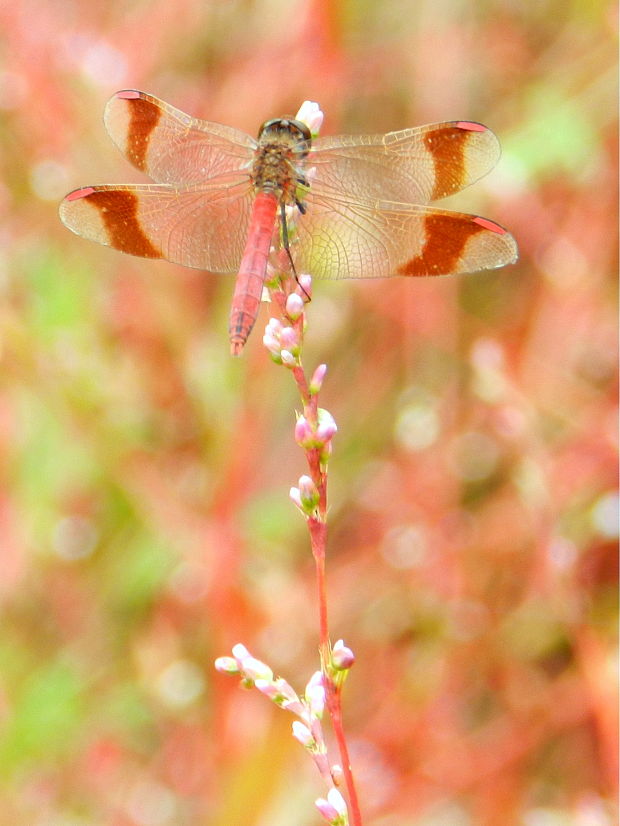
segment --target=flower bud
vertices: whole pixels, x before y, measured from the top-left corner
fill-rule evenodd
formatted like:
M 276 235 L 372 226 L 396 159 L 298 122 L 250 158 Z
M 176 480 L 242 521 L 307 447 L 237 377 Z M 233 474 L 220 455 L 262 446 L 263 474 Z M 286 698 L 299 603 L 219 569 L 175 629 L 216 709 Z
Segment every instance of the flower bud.
M 331 658 L 334 668 L 341 671 L 350 669 L 353 665 L 355 661 L 355 656 L 351 649 L 344 645 L 342 638 L 334 644 L 332 651 Z
M 309 391 L 311 395 L 315 395 L 320 392 L 327 369 L 327 364 L 320 364 L 315 370 L 311 378 L 309 386 Z
M 298 480 L 300 498 L 302 506 L 305 512 L 311 512 L 318 505 L 320 497 L 319 492 L 312 478 L 306 475 L 302 475 Z
M 237 664 L 236 660 L 230 657 L 224 656 L 225 657 L 220 657 L 215 660 L 215 669 L 222 673 L 235 674 L 239 673 L 239 668 Z
M 292 293 L 288 295 L 286 302 L 286 311 L 287 315 L 292 321 L 296 321 L 301 315 L 304 309 L 304 302 L 301 296 L 296 293 Z
M 326 821 L 330 824 L 336 823 L 339 816 L 337 811 L 333 805 L 327 800 L 322 798 L 315 799 L 315 805 L 324 819 Z
M 258 679 L 265 680 L 271 682 L 273 679 L 273 672 L 266 664 L 252 656 L 244 645 L 240 644 L 236 644 L 233 648 L 233 653 L 239 669 L 245 678 L 253 682 Z
M 299 488 L 295 487 L 291 487 L 289 493 L 289 497 L 294 504 L 303 512 L 304 510 L 303 505 L 301 499 Z
M 292 687 L 282 677 L 272 681 L 268 681 L 261 679 L 256 679 L 254 685 L 263 695 L 267 697 L 280 707 L 293 713 L 298 714 L 303 713 L 304 706 Z
M 292 724 L 292 732 L 294 737 L 306 748 L 312 748 L 315 742 L 314 738 L 309 728 L 303 723 L 299 721 L 294 721 Z
M 329 442 L 337 431 L 337 426 L 331 414 L 326 409 L 318 408 L 318 424 L 316 432 L 317 441 L 324 443 Z
M 296 422 L 294 436 L 297 443 L 303 448 L 308 449 L 315 446 L 315 436 L 310 424 L 303 415 L 299 415 Z
M 305 699 L 308 707 L 308 711 L 311 717 L 320 719 L 322 717 L 326 701 L 324 684 L 323 680 L 323 676 L 321 672 L 316 672 L 308 683 L 305 690 Z
M 297 366 L 298 362 L 297 357 L 293 353 L 286 349 L 281 349 L 280 356 L 282 363 L 289 367 L 293 367 Z
M 241 667 L 241 662 L 246 658 L 251 656 L 247 648 L 243 644 L 239 643 L 233 646 L 232 651 L 233 655 Z
M 280 352 L 281 350 L 280 337 L 282 329 L 282 325 L 280 321 L 274 318 L 271 318 L 266 326 L 263 338 L 263 343 L 270 353 L 274 360 L 280 361 Z
M 258 679 L 269 681 L 273 681 L 273 672 L 265 663 L 253 657 L 249 657 L 243 661 L 243 672 L 245 677 L 254 682 Z
M 286 349 L 294 353 L 299 347 L 299 337 L 297 331 L 291 326 L 282 327 L 280 334 L 280 343 L 283 349 Z
M 315 804 L 322 816 L 331 824 L 346 823 L 347 809 L 344 799 L 339 791 L 335 787 L 330 789 L 327 795 L 327 800 L 320 798 L 315 801 Z
M 324 115 L 317 102 L 306 100 L 302 104 L 296 116 L 296 120 L 299 120 L 307 125 L 313 137 L 317 135 L 321 127 L 323 121 Z

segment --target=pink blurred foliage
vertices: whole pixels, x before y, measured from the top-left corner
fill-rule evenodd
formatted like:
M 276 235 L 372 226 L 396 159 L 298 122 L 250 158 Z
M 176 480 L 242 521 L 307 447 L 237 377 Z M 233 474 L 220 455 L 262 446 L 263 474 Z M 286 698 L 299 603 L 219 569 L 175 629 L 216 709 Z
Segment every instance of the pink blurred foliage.
M 314 285 L 307 344 L 330 369 L 322 391 L 339 424 L 332 463 L 328 573 L 332 627 L 357 653 L 343 702 L 367 824 L 470 822 L 476 825 L 533 823 L 536 812 L 561 812 L 567 823 L 607 826 L 614 822 L 617 752 L 613 651 L 617 564 L 607 508 L 616 485 L 616 144 L 617 122 L 611 102 L 614 89 L 611 11 L 551 3 L 545 12 L 497 1 L 440 15 L 428 0 L 403 15 L 402 3 L 348 5 L 317 0 L 287 4 L 212 2 L 40 3 L 0 4 L 0 142 L 2 380 L 0 384 L 0 603 L 7 642 L 0 682 L 0 738 L 19 744 L 0 752 L 5 786 L 0 824 L 50 823 L 65 815 L 107 825 L 259 823 L 284 803 L 292 777 L 299 777 L 300 812 L 313 800 L 313 776 L 301 775 L 299 747 L 269 707 L 209 670 L 213 657 L 242 640 L 301 685 L 317 665 L 312 564 L 300 519 L 285 499 L 304 464 L 293 439 L 295 401 L 254 335 L 240 364 L 227 360 L 226 317 L 232 283 L 169 265 L 131 260 L 73 237 L 57 221 L 57 201 L 74 185 L 139 179 L 105 136 L 101 115 L 107 98 L 120 87 L 144 88 L 192 114 L 255 131 L 261 121 L 316 98 L 328 115 L 322 132 L 380 131 L 453 116 L 484 120 L 500 134 L 506 152 L 498 170 L 469 193 L 477 210 L 508 227 L 520 243 L 521 261 L 512 269 L 459 279 Z M 77 698 L 52 746 L 24 727 L 36 676 L 48 687 L 56 667 L 74 672 Z M 575 166 L 549 156 L 543 142 L 557 140 L 535 120 L 558 99 L 556 83 L 575 113 Z M 168 815 L 157 821 L 146 800 Z

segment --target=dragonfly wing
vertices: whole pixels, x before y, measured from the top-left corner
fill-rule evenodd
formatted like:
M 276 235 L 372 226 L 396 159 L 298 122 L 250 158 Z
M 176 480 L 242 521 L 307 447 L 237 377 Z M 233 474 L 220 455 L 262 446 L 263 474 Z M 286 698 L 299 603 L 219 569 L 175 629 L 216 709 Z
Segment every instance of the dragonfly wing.
M 92 186 L 76 190 L 65 198 L 60 207 L 60 218 L 70 230 L 83 237 L 134 255 L 150 258 L 163 258 L 176 263 L 213 272 L 236 272 L 244 250 L 252 202 L 252 196 L 247 182 L 230 183 L 225 187 L 220 180 L 217 184 L 180 188 L 163 185 Z
M 496 164 L 500 156 L 500 147 L 496 136 L 484 126 L 475 122 L 454 121 L 401 130 L 380 135 L 326 137 L 317 139 L 306 165 L 314 170 L 310 175 L 311 188 L 318 187 L 326 194 L 341 195 L 346 194 L 357 200 L 384 199 L 397 202 L 423 204 L 455 193 L 487 174 Z
M 301 217 L 296 230 L 297 238 L 293 253 L 297 271 L 310 273 L 313 277 L 326 279 L 387 277 L 396 275 L 415 276 L 429 276 L 464 273 L 496 268 L 514 262 L 517 257 L 517 246 L 513 237 L 498 224 L 477 216 L 389 201 L 353 202 L 332 198 L 327 202 L 316 196 L 308 204 L 307 214 Z
M 196 119 L 150 95 L 133 90 L 126 90 L 117 93 L 109 100 L 105 108 L 104 121 L 110 136 L 131 163 L 159 183 L 188 185 L 200 183 L 220 174 L 249 170 L 257 142 L 242 131 L 216 123 Z

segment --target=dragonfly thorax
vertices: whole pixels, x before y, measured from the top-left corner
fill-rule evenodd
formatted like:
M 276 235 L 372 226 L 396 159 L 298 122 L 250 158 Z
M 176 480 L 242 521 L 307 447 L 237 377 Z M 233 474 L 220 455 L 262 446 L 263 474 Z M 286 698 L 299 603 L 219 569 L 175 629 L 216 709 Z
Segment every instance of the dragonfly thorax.
M 252 169 L 251 178 L 257 190 L 274 192 L 280 199 L 289 204 L 297 204 L 296 191 L 300 184 L 306 184 L 303 172 L 303 162 L 309 153 L 311 142 L 310 130 L 305 124 L 292 118 L 279 118 L 266 121 L 261 127 L 258 137 L 258 145 Z

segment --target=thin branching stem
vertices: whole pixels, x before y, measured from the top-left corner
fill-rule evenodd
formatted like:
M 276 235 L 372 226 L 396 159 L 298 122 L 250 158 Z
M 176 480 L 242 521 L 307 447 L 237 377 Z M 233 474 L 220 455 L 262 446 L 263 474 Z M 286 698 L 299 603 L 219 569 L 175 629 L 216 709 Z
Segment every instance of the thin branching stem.
M 362 826 L 361 814 L 342 719 L 341 688 L 333 679 L 331 666 L 331 649 L 328 618 L 326 578 L 327 524 L 327 466 L 321 462 L 321 449 L 314 447 L 305 450 L 309 473 L 319 493 L 319 500 L 314 514 L 307 517 L 310 538 L 316 573 L 319 617 L 319 646 L 326 696 L 326 704 L 337 743 L 349 801 L 352 826 Z M 311 393 L 309 384 L 299 356 L 298 363 L 291 370 L 303 404 L 303 413 L 311 428 L 316 429 L 319 422 L 318 393 Z M 295 325 L 299 335 L 300 352 L 303 346 L 304 322 L 303 315 Z M 285 314 L 286 293 L 278 291 L 273 297 Z

